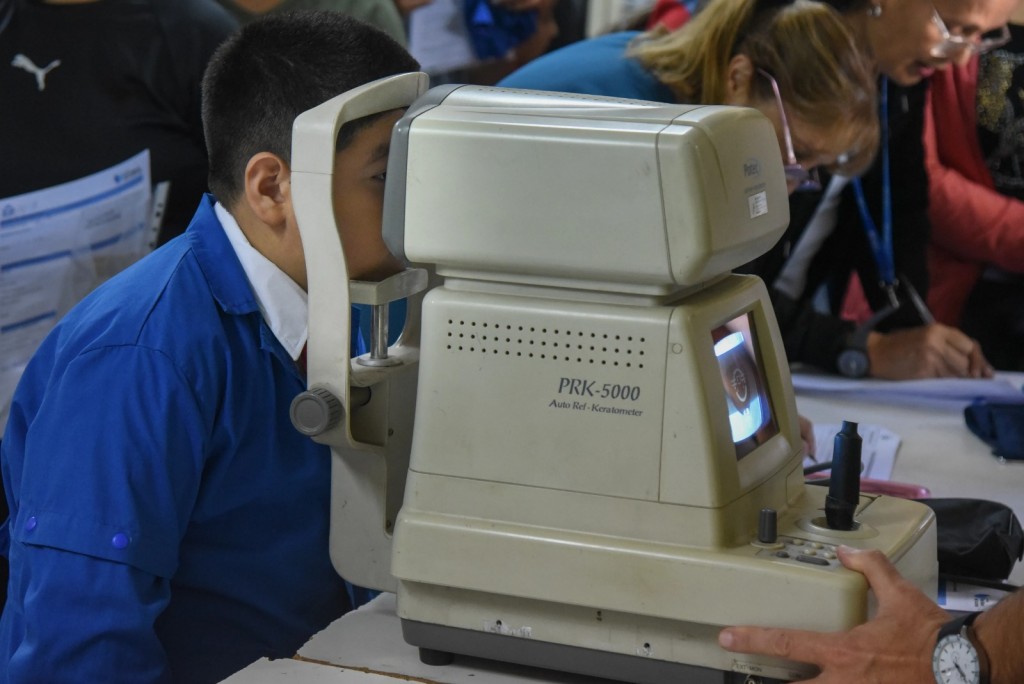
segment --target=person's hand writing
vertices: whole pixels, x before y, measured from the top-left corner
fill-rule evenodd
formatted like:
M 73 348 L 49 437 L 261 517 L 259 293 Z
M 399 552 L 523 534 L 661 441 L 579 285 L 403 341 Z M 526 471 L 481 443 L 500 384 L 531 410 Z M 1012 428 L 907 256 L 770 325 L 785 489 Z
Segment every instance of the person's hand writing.
M 866 340 L 872 378 L 898 380 L 949 377 L 992 378 L 992 368 L 985 358 L 977 342 L 957 329 L 936 323 L 930 325 L 898 330 L 887 333 L 872 332 Z
M 845 632 L 823 633 L 792 629 L 748 627 L 730 627 L 720 631 L 719 642 L 725 650 L 778 657 L 817 665 L 821 672 L 809 681 L 818 684 L 901 684 L 933 681 L 931 658 L 939 629 L 950 617 L 908 580 L 904 579 L 883 554 L 876 550 L 859 550 L 839 546 L 838 556 L 846 567 L 864 574 L 878 600 L 878 612 L 874 618 Z

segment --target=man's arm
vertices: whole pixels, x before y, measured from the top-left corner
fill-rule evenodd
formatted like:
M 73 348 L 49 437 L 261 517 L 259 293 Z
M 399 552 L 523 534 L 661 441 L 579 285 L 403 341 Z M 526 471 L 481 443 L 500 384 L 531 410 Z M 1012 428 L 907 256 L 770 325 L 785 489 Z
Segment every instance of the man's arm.
M 1010 684 L 1024 681 L 1024 650 L 1021 643 L 1021 638 L 1024 633 L 1024 591 L 1016 591 L 978 617 L 974 624 L 975 633 L 990 662 L 991 676 L 991 684 Z
M 11 493 L 11 590 L 3 619 L 7 640 L 0 651 L 0 668 L 12 682 L 62 681 L 72 674 L 79 681 L 161 682 L 170 680 L 167 658 L 153 625 L 170 600 L 170 579 L 178 563 L 178 547 L 198 488 L 202 465 L 203 421 L 190 386 L 162 353 L 123 344 L 86 353 L 50 372 L 36 370 L 23 381 L 2 450 Z
M 20 642 L 9 654 L 10 660 L 0 665 L 9 682 L 54 682 L 67 680 L 148 684 L 168 681 L 169 671 L 165 652 L 152 627 L 170 598 L 170 582 L 127 565 L 47 547 L 20 545 L 15 562 L 19 573 L 30 577 L 20 585 L 31 598 L 26 598 L 19 593 L 10 600 L 20 612 L 22 623 Z

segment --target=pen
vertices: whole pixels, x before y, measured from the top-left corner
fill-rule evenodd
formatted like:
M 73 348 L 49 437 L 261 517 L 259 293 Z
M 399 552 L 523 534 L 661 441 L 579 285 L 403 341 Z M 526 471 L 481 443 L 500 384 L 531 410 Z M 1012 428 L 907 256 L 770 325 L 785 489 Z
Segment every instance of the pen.
M 911 301 L 922 321 L 924 325 L 932 325 L 935 321 L 934 317 L 912 283 L 908 279 L 904 279 L 903 282 Z
M 916 499 L 927 498 L 931 496 L 929 488 L 915 484 L 873 479 L 874 478 L 861 478 L 861 492 L 866 493 L 881 494 L 910 499 Z
M 909 499 L 919 499 L 931 497 L 930 489 L 922 485 L 861 477 L 860 482 L 860 493 L 880 494 Z M 807 475 L 807 480 L 811 483 L 816 480 L 823 480 L 829 477 L 828 473 L 816 472 Z

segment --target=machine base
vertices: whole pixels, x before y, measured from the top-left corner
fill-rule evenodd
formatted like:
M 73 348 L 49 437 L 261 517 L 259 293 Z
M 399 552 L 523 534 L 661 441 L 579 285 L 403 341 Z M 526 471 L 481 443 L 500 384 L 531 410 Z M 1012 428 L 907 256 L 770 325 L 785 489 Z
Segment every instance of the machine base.
M 465 629 L 401 619 L 404 641 L 420 648 L 421 660 L 426 664 L 448 664 L 452 660 L 438 657 L 444 654 L 458 654 L 584 675 L 633 684 L 663 684 L 667 682 L 685 682 L 689 684 L 783 684 L 783 680 L 652 659 Z

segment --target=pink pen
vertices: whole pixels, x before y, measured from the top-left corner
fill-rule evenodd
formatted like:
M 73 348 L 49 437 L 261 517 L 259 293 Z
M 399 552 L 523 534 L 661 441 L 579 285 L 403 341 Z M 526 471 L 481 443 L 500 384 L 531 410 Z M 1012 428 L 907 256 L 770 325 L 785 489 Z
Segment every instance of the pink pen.
M 879 494 L 909 499 L 919 499 L 931 497 L 931 490 L 921 485 L 861 477 L 860 482 L 860 491 L 864 493 Z M 830 476 L 826 471 L 808 474 L 807 480 L 826 479 Z

